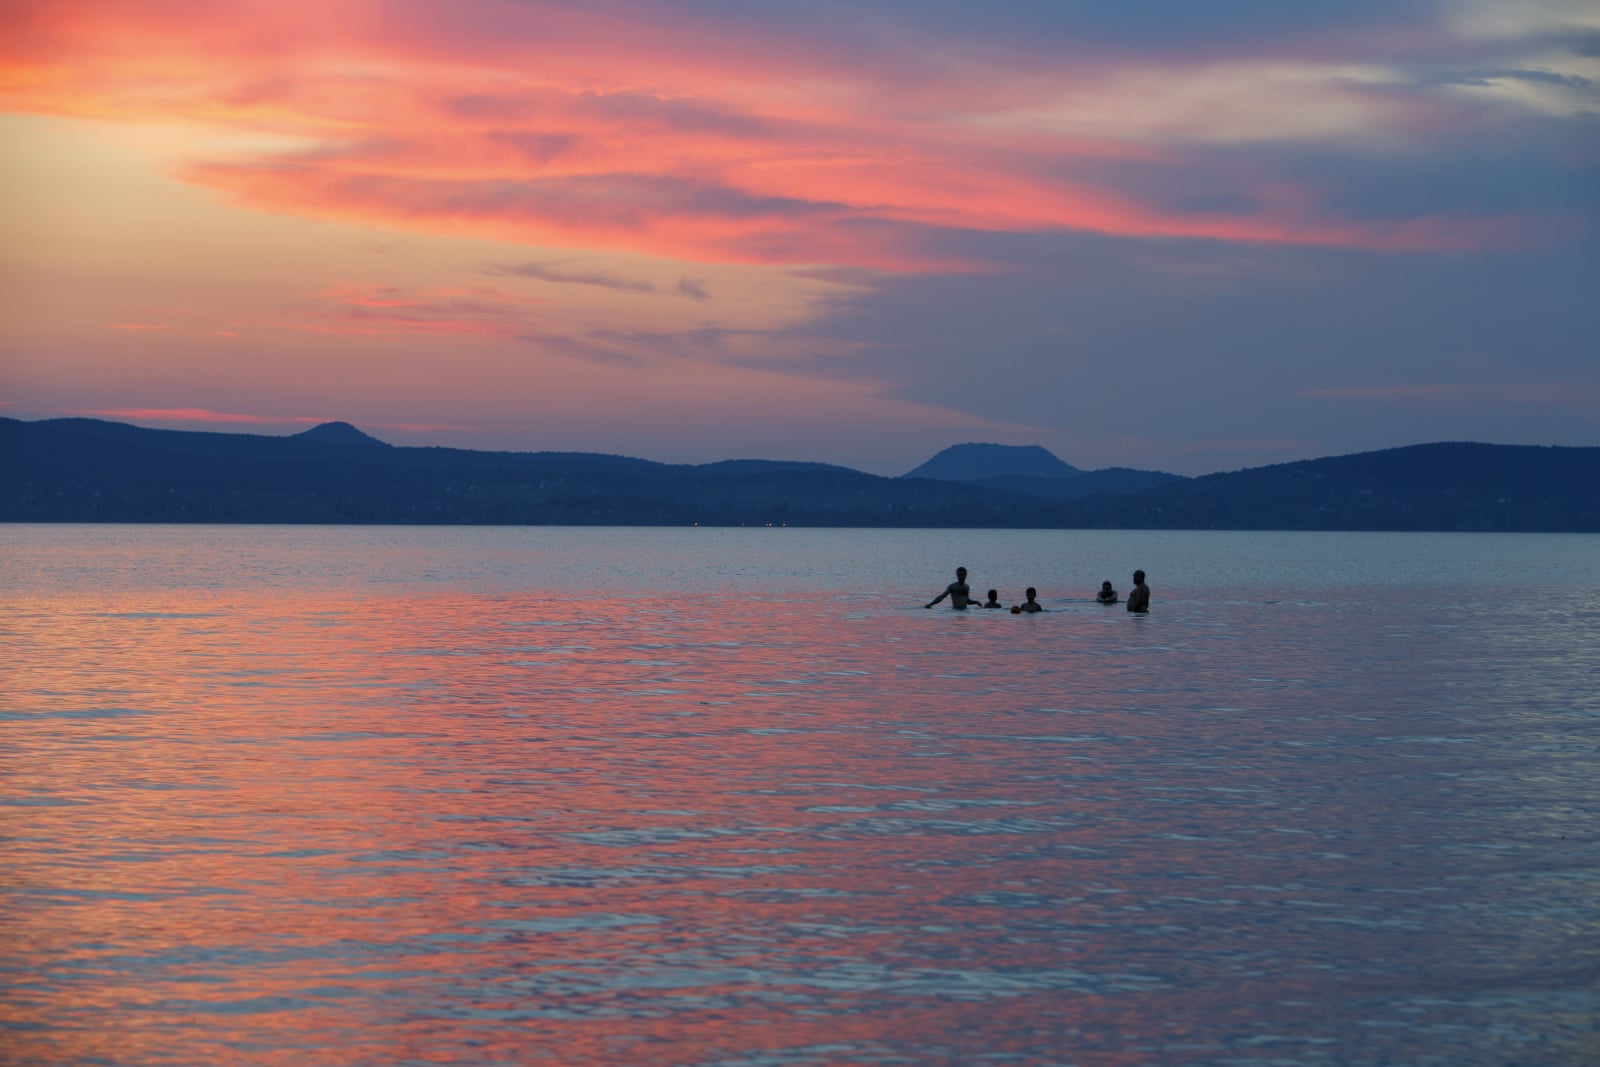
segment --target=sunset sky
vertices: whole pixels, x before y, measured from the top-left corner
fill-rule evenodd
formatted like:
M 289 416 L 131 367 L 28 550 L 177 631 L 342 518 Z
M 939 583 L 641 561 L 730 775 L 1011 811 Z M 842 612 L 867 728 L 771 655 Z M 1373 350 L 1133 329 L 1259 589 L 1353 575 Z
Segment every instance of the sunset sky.
M 1133 466 L 1193 474 L 1436 440 L 1600 445 L 1600 5 L 1590 0 L 1120 0 L 873 0 L 585 0 L 72 0 L 0 0 L 0 414 L 27 419 L 83 414 L 154 426 L 281 434 L 340 418 L 396 444 L 613 452 L 678 463 L 745 457 L 824 461 L 896 475 L 957 441 L 1041 444 L 1077 467 Z

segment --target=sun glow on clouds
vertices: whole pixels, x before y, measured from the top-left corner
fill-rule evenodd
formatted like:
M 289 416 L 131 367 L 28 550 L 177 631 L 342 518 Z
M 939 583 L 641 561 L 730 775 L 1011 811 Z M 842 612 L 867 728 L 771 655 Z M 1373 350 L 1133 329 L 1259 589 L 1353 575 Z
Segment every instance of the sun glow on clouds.
M 928 247 L 926 228 L 1013 232 L 1062 228 L 1124 234 L 1377 247 L 1450 246 L 1474 240 L 1465 219 L 1381 227 L 1336 217 L 1320 209 L 1312 192 L 1258 180 L 1249 211 L 1174 212 L 1106 183 L 1070 179 L 1062 172 L 1083 158 L 1134 159 L 1155 145 L 1178 167 L 1173 142 L 1398 136 L 1416 107 L 1366 90 L 1386 75 L 1350 65 L 1261 60 L 1146 66 L 1106 63 L 1060 73 L 969 64 L 901 86 L 801 41 L 792 45 L 639 5 L 611 15 L 546 4 L 334 5 L 313 16 L 294 4 L 220 3 L 178 19 L 168 3 L 36 5 L 7 50 L 3 95 L 13 108 L 141 122 L 186 123 L 227 132 L 183 168 L 183 177 L 249 207 L 366 224 L 559 246 L 624 250 L 705 262 L 851 265 L 893 270 L 940 270 L 974 265 Z M 732 35 L 742 47 L 735 53 L 709 44 Z M 963 107 L 930 111 L 928 96 Z
M 327 420 L 304 416 L 283 416 L 242 413 L 219 412 L 198 408 L 165 409 L 161 408 L 102 408 L 90 410 L 74 410 L 66 413 L 74 416 L 136 421 L 141 423 L 220 424 L 285 425 L 316 424 Z
M 710 425 L 770 428 L 763 440 L 846 437 L 850 422 L 1030 443 L 1077 431 L 1030 425 L 1033 397 L 1075 384 L 1060 368 L 1113 358 L 1126 331 L 1087 342 L 1083 313 L 1048 346 L 1004 324 L 1037 312 L 956 319 L 923 347 L 958 342 L 1015 376 L 1027 394 L 968 415 L 961 370 L 922 351 L 879 359 L 985 277 L 1005 282 L 1057 271 L 1038 291 L 1051 309 L 1106 265 L 1110 237 L 1125 262 L 1166 260 L 1127 278 L 1191 269 L 1238 275 L 1223 259 L 1260 255 L 1274 272 L 1289 254 L 1514 251 L 1569 232 L 1570 199 L 1553 208 L 1488 195 L 1496 173 L 1442 203 L 1430 187 L 1432 138 L 1471 140 L 1484 117 L 1506 127 L 1595 113 L 1600 59 L 1555 34 L 1598 27 L 1593 5 L 1557 2 L 1444 4 L 1442 16 L 1365 15 L 1333 26 L 1273 16 L 1237 35 L 1201 27 L 1198 46 L 1156 24 L 1162 4 L 1118 15 L 1003 7 L 968 26 L 951 5 L 732 5 L 713 0 L 579 4 L 524 0 L 437 1 L 82 0 L 58 4 L 9 3 L 0 52 L 0 106 L 24 135 L 13 184 L 31 206 L 4 219 L 3 267 L 21 280 L 8 299 L 6 382 L 42 411 L 247 412 L 190 419 L 291 423 L 266 412 L 313 410 L 415 434 L 477 425 L 484 445 L 531 444 L 529 424 L 618 449 L 644 427 L 685 440 Z M 1419 402 L 1422 395 L 1319 392 L 1302 380 L 1278 398 Z M 1172 253 L 1177 245 L 1217 249 L 1202 262 Z M 1204 337 L 1206 323 L 1192 320 L 1168 336 Z M 868 305 L 904 319 L 849 317 Z

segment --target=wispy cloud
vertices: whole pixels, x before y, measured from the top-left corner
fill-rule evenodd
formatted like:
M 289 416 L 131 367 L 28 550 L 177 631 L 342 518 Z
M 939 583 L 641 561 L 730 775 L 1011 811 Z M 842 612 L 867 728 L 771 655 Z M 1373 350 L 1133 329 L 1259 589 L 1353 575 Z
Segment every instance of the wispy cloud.
M 73 410 L 65 413 L 73 416 L 155 422 L 174 422 L 190 424 L 239 424 L 262 425 L 301 424 L 314 425 L 329 421 L 325 418 L 300 415 L 275 415 L 235 412 L 221 412 L 203 408 L 135 408 L 107 407 L 101 408 Z
M 646 282 L 599 272 L 587 272 L 562 269 L 558 264 L 528 263 L 490 265 L 481 272 L 496 277 L 512 276 L 559 284 L 589 286 L 634 293 L 654 293 L 659 291 L 656 286 Z
M 339 19 L 312 18 L 292 3 L 274 9 L 228 0 L 182 15 L 157 0 L 78 4 L 29 6 L 0 57 L 0 97 L 12 108 L 160 123 L 192 123 L 261 135 L 262 145 L 190 163 L 183 176 L 252 207 L 408 229 L 455 232 L 556 246 L 616 249 L 702 261 L 933 270 L 973 266 L 929 256 L 919 229 L 1036 232 L 1057 230 L 1366 248 L 1458 248 L 1502 241 L 1519 219 L 1427 213 L 1375 221 L 1341 212 L 1312 185 L 1263 167 L 1264 155 L 1230 175 L 1236 195 L 1204 212 L 1170 210 L 1177 195 L 1146 196 L 1081 169 L 1086 160 L 1157 164 L 1178 189 L 1195 147 L 1320 144 L 1360 153 L 1403 148 L 1426 128 L 1472 122 L 1474 103 L 1444 90 L 1497 91 L 1496 102 L 1550 113 L 1551 93 L 1593 97 L 1585 60 L 1571 49 L 1564 68 L 1515 64 L 1528 33 L 1576 32 L 1553 13 L 1495 30 L 1487 16 L 1457 26 L 1385 18 L 1369 5 L 1347 19 L 1267 18 L 1268 34 L 1205 37 L 1191 56 L 1167 50 L 1158 18 L 1058 17 L 1033 14 L 1034 44 L 1001 27 L 955 47 L 909 9 L 890 4 L 853 37 L 767 11 L 731 13 L 723 5 L 638 3 L 586 8 L 546 3 L 342 4 Z M 1400 68 L 1405 49 L 1427 56 L 1431 85 Z M 908 43 L 872 62 L 865 42 L 896 33 Z M 554 274 L 544 280 L 626 287 L 619 279 Z
M 517 277 L 556 284 L 593 287 L 625 293 L 678 295 L 700 302 L 710 301 L 711 294 L 706 282 L 685 276 L 680 278 L 675 285 L 667 288 L 640 279 L 624 277 L 611 273 L 570 269 L 558 263 L 526 262 L 528 263 L 496 264 L 483 268 L 481 273 L 494 277 Z
M 710 293 L 704 282 L 684 277 L 677 282 L 676 291 L 680 294 L 698 301 L 710 301 Z
M 416 292 L 397 286 L 345 284 L 318 294 L 320 300 L 333 307 L 332 311 L 317 318 L 291 323 L 292 329 L 344 335 L 405 334 L 458 334 L 510 337 L 527 328 L 533 301 L 500 293 L 492 289 L 450 289 Z

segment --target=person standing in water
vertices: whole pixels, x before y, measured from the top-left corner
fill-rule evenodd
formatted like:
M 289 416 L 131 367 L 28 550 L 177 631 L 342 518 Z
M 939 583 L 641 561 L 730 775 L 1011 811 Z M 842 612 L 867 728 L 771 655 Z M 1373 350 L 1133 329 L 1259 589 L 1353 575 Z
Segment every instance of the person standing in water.
M 970 588 L 967 583 L 967 571 L 965 567 L 958 567 L 956 571 L 956 581 L 947 586 L 945 590 L 924 607 L 931 608 L 942 601 L 948 596 L 951 601 L 951 607 L 956 610 L 965 610 L 971 601 Z
M 998 600 L 998 590 L 992 589 L 988 591 L 986 602 L 982 606 L 986 609 L 1003 609 L 1004 605 Z
M 1150 588 L 1145 584 L 1145 572 L 1137 569 L 1133 574 L 1134 587 L 1130 592 L 1126 602 L 1126 610 L 1135 613 L 1149 613 Z
M 1037 593 L 1036 588 L 1030 587 L 1025 590 L 1026 601 L 1013 609 L 1017 613 L 1030 613 L 1045 611 L 1036 599 Z
M 1116 591 L 1109 580 L 1104 580 L 1097 596 L 1098 603 L 1109 605 L 1113 605 L 1117 603 L 1119 598 Z

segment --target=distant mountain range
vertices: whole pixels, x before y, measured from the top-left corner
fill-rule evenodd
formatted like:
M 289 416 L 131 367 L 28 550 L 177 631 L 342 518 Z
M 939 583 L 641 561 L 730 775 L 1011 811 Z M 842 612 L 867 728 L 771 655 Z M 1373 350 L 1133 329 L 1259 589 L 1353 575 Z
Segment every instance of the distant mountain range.
M 658 525 L 775 525 L 908 527 L 1439 530 L 1600 532 L 1600 449 L 1454 443 L 1421 445 L 1192 478 L 1119 468 L 1084 473 L 1041 448 L 972 444 L 949 448 L 901 478 L 886 478 L 828 464 L 751 460 L 680 466 L 600 453 L 517 453 L 391 446 L 345 423 L 330 423 L 290 436 L 157 430 L 92 419 L 0 420 L 0 521 Z

